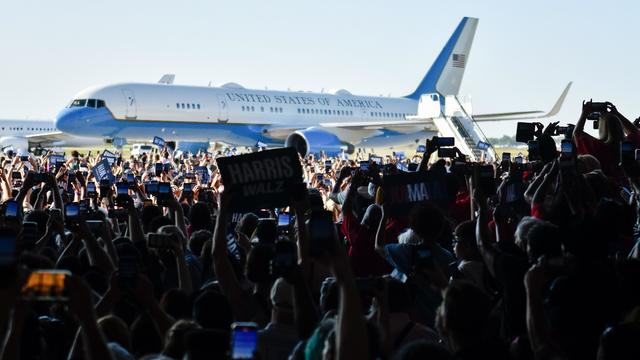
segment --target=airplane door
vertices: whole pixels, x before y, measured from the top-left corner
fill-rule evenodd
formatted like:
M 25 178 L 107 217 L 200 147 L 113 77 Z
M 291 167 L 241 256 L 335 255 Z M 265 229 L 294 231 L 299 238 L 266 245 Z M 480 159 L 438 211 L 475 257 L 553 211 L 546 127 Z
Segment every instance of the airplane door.
M 223 96 L 217 95 L 218 107 L 218 116 L 217 118 L 218 122 L 228 122 L 229 119 L 228 114 L 228 105 L 227 101 Z
M 125 99 L 126 105 L 126 115 L 125 115 L 127 119 L 136 119 L 137 117 L 137 106 L 135 97 L 132 90 L 128 89 L 123 89 L 122 91 Z

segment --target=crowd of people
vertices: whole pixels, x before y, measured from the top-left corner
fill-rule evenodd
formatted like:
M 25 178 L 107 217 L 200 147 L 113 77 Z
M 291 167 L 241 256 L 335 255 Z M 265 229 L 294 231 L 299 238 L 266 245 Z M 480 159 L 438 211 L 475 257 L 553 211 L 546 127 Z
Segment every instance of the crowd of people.
M 231 187 L 225 187 L 216 161 L 225 153 L 182 153 L 163 148 L 130 158 L 116 153 L 59 155 L 47 152 L 37 156 L 23 151 L 8 151 L 2 156 L 0 226 L 0 309 L 1 359 L 403 359 L 602 359 L 640 359 L 640 251 L 639 247 L 640 165 L 635 150 L 640 148 L 640 129 L 609 103 L 585 102 L 579 120 L 571 126 L 533 124 L 528 157 L 506 157 L 490 163 L 471 162 L 455 147 L 445 158 L 437 156 L 444 143 L 438 138 L 427 139 L 423 152 L 410 159 L 359 153 L 357 159 L 319 154 L 300 158 L 305 186 L 288 189 L 285 207 L 235 212 L 239 194 Z M 441 186 L 425 200 L 397 206 L 384 181 L 404 172 L 436 175 Z M 590 120 L 598 130 L 596 138 L 584 130 Z M 95 170 L 107 160 L 108 169 Z

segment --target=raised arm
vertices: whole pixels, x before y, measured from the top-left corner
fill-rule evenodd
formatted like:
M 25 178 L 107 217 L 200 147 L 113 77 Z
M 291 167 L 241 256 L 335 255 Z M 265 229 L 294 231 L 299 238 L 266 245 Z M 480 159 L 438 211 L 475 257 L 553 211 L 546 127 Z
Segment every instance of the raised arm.
M 227 223 L 231 215 L 232 194 L 225 190 L 220 196 L 219 212 L 213 236 L 212 257 L 214 270 L 222 292 L 227 298 L 233 310 L 235 318 L 239 321 L 249 321 L 251 318 L 248 299 L 242 289 L 234 271 L 228 255 L 226 236 Z
M 382 258 L 386 258 L 385 253 L 385 247 L 386 243 L 385 234 L 385 229 L 387 224 L 388 218 L 388 206 L 383 202 L 381 209 L 382 212 L 380 222 L 376 233 L 375 244 L 375 250 Z
M 335 253 L 331 258 L 331 269 L 336 280 L 336 283 L 339 289 L 339 305 L 338 316 L 335 328 L 336 334 L 336 359 L 369 359 L 369 339 L 365 319 L 363 315 L 361 299 L 356 286 L 355 278 L 352 272 L 345 249 L 339 243 L 335 236 L 333 249 Z
M 493 247 L 489 240 L 488 217 L 488 208 L 485 196 L 481 194 L 479 190 L 475 190 L 473 196 L 473 200 L 476 204 L 478 211 L 478 216 L 476 222 L 476 239 L 478 248 L 484 261 L 492 276 L 495 276 L 494 264 L 496 251 Z
M 589 102 L 583 101 L 582 110 L 581 114 L 577 122 L 573 132 L 574 143 L 577 137 L 584 135 L 589 135 L 584 132 L 584 128 L 586 121 L 587 117 L 592 111 L 592 106 L 590 100 Z

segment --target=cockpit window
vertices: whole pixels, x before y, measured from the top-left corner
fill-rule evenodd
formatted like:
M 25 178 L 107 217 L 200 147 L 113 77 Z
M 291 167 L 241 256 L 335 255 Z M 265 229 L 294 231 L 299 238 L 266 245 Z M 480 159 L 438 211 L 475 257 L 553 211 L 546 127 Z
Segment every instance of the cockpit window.
M 105 101 L 104 100 L 94 99 L 76 99 L 74 100 L 73 100 L 69 107 L 82 107 L 101 108 L 106 107 Z
M 77 99 L 73 101 L 70 107 L 84 107 L 86 104 L 86 99 Z

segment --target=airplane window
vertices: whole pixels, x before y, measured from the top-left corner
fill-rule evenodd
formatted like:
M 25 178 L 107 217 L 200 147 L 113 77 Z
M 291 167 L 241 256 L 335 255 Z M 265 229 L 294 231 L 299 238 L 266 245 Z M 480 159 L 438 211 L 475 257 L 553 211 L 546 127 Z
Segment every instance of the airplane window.
M 251 106 L 251 111 L 255 111 L 254 106 Z
M 184 109 L 185 108 L 185 104 L 183 103 L 181 103 L 181 108 Z
M 264 107 L 259 108 L 262 109 L 259 111 L 264 112 Z
M 72 102 L 71 107 L 84 107 L 86 104 L 86 99 L 77 99 Z
M 200 109 L 201 107 L 201 105 L 199 104 L 197 104 L 197 109 Z
M 245 106 L 243 106 L 241 107 L 242 111 L 245 111 Z
M 281 108 L 283 107 L 279 108 L 279 110 L 282 114 L 283 111 L 283 108 Z
M 176 103 L 176 108 L 180 109 L 178 108 L 180 108 L 180 104 L 178 103 Z
M 87 102 L 87 106 L 90 107 L 95 108 L 96 106 L 96 99 L 88 99 Z
M 189 103 L 186 104 L 188 110 L 189 109 L 191 108 Z
M 101 108 L 106 107 L 105 101 L 103 100 L 97 100 L 97 108 Z

